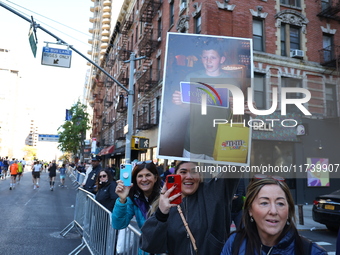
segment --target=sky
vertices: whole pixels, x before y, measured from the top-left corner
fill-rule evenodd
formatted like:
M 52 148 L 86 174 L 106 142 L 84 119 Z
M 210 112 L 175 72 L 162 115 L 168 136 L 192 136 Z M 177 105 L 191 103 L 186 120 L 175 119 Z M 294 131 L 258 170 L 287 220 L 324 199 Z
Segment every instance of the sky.
M 25 95 L 28 105 L 35 107 L 37 114 L 38 121 L 41 121 L 40 133 L 56 134 L 58 127 L 64 123 L 65 117 L 65 110 L 70 109 L 73 104 L 77 102 L 78 98 L 82 99 L 86 75 L 86 71 L 91 67 L 87 65 L 88 61 L 80 56 L 76 53 L 72 52 L 71 68 L 64 68 L 51 66 L 41 65 L 41 58 L 43 47 L 45 47 L 47 42 L 51 42 L 55 43 L 57 40 L 40 29 L 37 30 L 38 47 L 35 59 L 29 45 L 28 34 L 30 27 L 30 23 L 2 7 L 0 7 L 0 48 L 5 48 L 11 50 L 17 64 L 23 86 L 22 91 Z M 91 57 L 86 52 L 92 48 L 88 41 L 92 37 L 88 30 L 93 26 L 88 19 L 94 15 L 89 8 L 95 4 L 91 1 L 77 0 L 17 0 L 9 1 L 5 0 L 0 2 L 6 4 L 30 19 L 32 14 L 35 21 L 41 26 L 54 34 L 89 58 Z M 118 12 L 121 6 L 122 0 L 113 0 L 112 11 Z M 49 44 L 50 48 L 60 48 L 60 46 Z M 66 45 L 61 47 L 66 49 Z

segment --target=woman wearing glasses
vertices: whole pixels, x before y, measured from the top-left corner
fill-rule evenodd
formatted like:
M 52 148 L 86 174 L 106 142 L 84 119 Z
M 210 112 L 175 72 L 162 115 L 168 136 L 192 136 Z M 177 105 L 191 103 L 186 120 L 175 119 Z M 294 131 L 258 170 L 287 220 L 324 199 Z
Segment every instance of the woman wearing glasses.
M 321 247 L 300 236 L 295 225 L 295 211 L 294 202 L 290 192 L 289 188 L 282 177 L 268 176 L 260 175 L 262 176 L 255 176 L 248 187 L 244 206 L 243 219 L 243 227 L 231 235 L 227 241 L 222 251 L 221 255 L 254 255 L 252 254 L 265 255 L 277 254 L 286 255 L 298 255 L 302 254 L 307 255 L 325 255 L 328 253 Z
M 118 197 L 115 191 L 117 185 L 113 178 L 110 170 L 108 169 L 104 169 L 106 170 L 101 170 L 98 175 L 96 181 L 96 189 L 95 187 L 96 194 L 95 199 L 106 208 L 111 212 L 113 209 L 115 202 Z
M 122 229 L 127 227 L 134 215 L 136 217 L 137 225 L 141 228 L 148 217 L 148 212 L 153 201 L 159 197 L 161 186 L 161 180 L 155 164 L 151 160 L 137 163 L 132 172 L 132 186 L 124 186 L 123 181 L 119 180 L 117 182 L 116 192 L 119 197 L 116 201 L 112 215 L 112 227 L 115 229 Z

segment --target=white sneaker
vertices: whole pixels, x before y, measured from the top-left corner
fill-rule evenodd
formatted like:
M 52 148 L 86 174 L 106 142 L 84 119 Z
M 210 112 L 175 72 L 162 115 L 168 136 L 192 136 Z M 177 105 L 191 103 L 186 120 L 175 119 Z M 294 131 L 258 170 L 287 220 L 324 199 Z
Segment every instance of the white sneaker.
M 34 185 L 33 189 L 36 189 L 36 185 Z

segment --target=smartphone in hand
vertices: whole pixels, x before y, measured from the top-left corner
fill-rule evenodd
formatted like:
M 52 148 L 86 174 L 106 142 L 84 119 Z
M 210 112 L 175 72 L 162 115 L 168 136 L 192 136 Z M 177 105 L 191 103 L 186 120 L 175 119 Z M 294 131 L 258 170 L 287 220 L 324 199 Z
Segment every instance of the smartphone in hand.
M 120 169 L 120 180 L 122 180 L 125 187 L 126 186 L 131 186 L 132 180 L 132 165 L 130 164 L 121 164 Z
M 176 185 L 175 189 L 173 190 L 169 196 L 170 197 L 177 194 L 181 192 L 181 176 L 176 174 L 172 174 L 174 175 L 167 175 L 166 181 L 166 185 L 167 189 L 169 189 L 173 186 Z M 182 196 L 179 196 L 174 200 L 169 203 L 173 204 L 180 204 L 182 201 Z

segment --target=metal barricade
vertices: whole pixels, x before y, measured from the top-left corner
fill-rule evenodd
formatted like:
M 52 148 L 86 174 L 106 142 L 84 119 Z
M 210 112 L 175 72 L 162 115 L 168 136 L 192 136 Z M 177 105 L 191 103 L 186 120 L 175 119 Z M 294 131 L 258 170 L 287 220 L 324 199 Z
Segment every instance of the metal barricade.
M 64 237 L 74 228 L 82 235 L 83 228 L 84 224 L 84 218 L 85 212 L 87 205 L 87 196 L 94 198 L 94 194 L 91 193 L 81 188 L 78 188 L 76 199 L 74 216 L 74 220 L 63 229 L 60 233 L 60 235 Z
M 130 225 L 122 231 L 120 230 L 118 234 L 118 241 L 116 247 L 116 249 L 117 255 L 132 255 L 145 254 L 149 254 L 141 251 L 139 254 L 139 247 L 140 231 L 135 228 L 131 225 Z
M 93 198 L 88 196 L 88 204 L 87 209 L 85 213 L 85 223 L 83 233 L 83 240 L 91 253 L 95 255 L 115 255 L 115 246 L 117 234 L 116 230 L 112 228 L 111 219 L 111 212 L 104 207 Z

